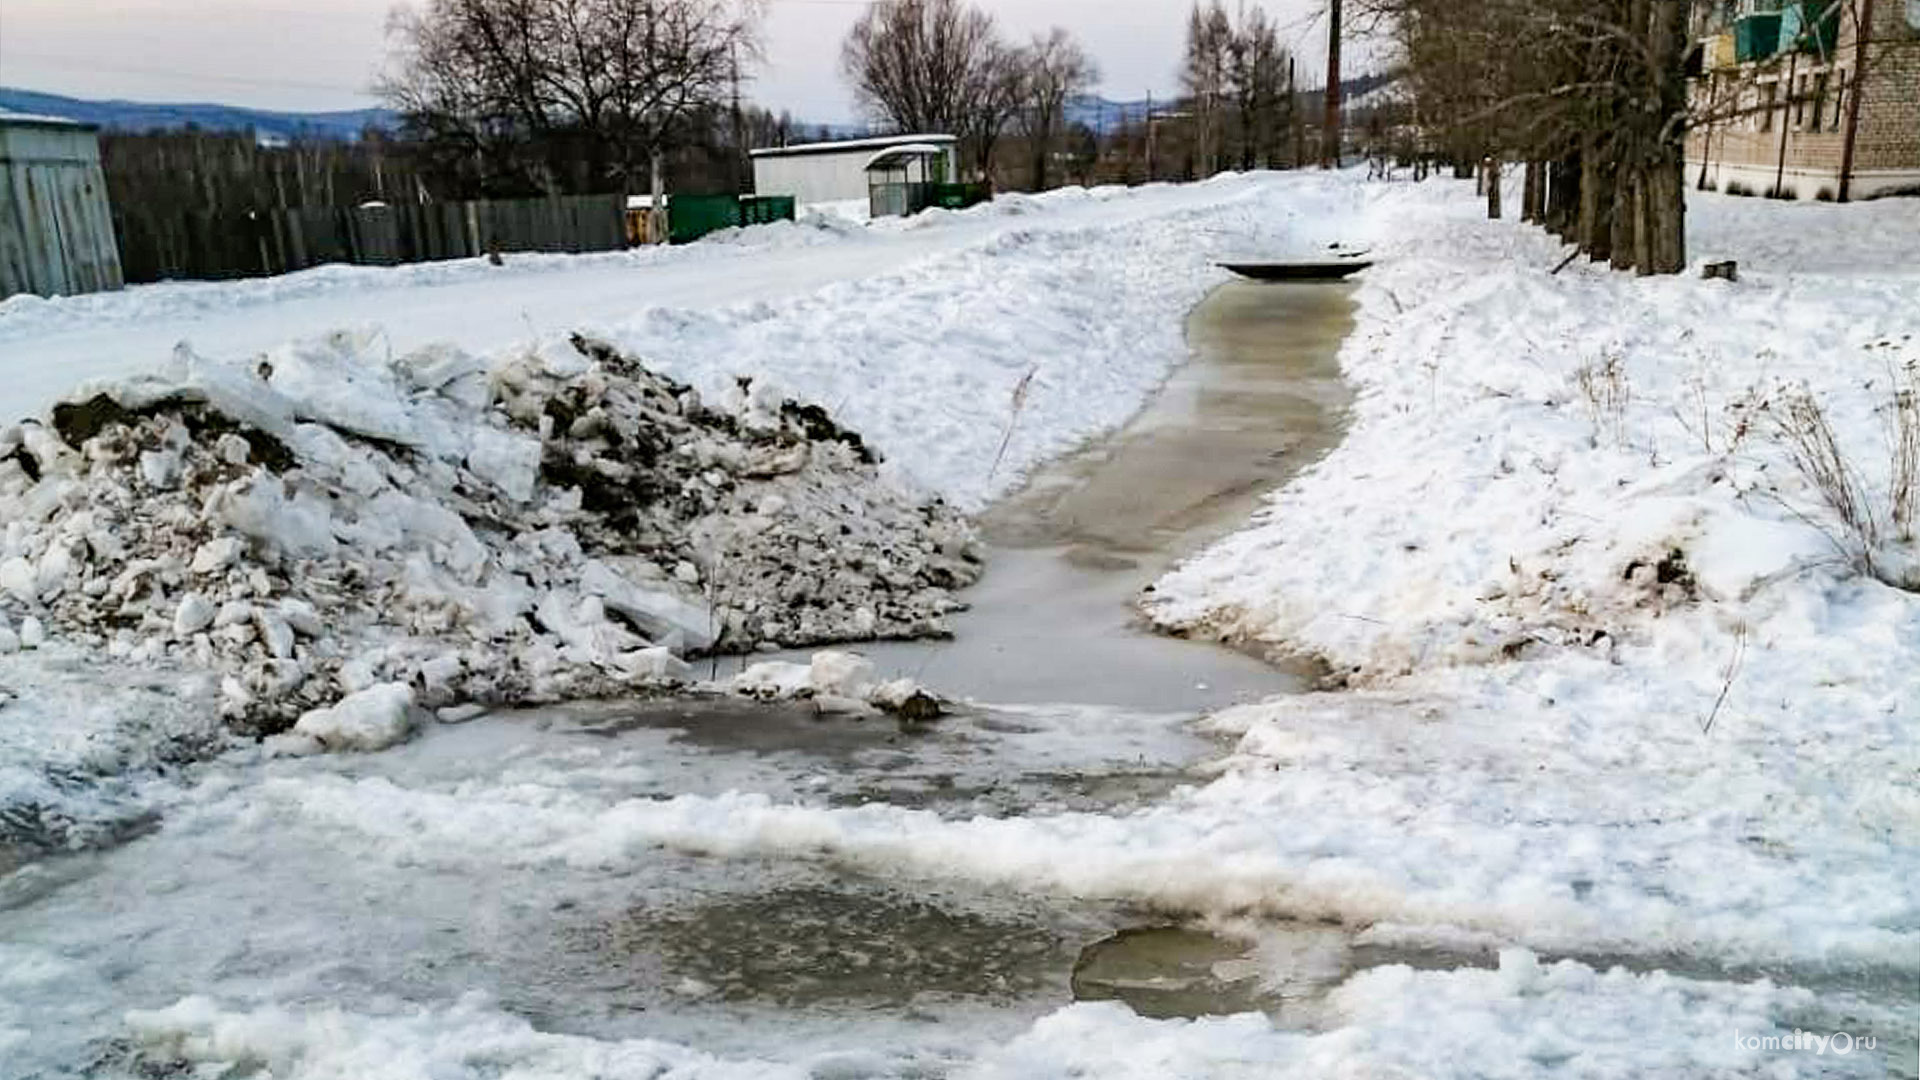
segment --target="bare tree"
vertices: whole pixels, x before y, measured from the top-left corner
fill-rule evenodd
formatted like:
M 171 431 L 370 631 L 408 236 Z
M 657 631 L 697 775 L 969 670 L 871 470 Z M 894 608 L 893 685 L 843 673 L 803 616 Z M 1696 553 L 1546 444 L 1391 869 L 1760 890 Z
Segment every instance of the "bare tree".
M 1048 185 L 1048 164 L 1058 136 L 1065 130 L 1065 107 L 1070 100 L 1082 94 L 1099 79 L 1098 68 L 1068 31 L 1055 26 L 1047 35 L 1036 35 L 1018 58 L 1024 70 L 1024 102 L 1019 115 L 1032 153 L 1032 180 L 1035 190 L 1044 190 Z
M 1446 0 L 1347 0 L 1362 22 L 1391 28 L 1407 68 L 1422 118 L 1436 127 L 1458 162 L 1485 159 L 1545 162 L 1543 200 L 1533 199 L 1530 212 L 1597 257 L 1645 273 L 1675 273 L 1685 266 L 1684 141 L 1691 119 L 1685 60 L 1689 41 L 1688 0 L 1486 0 L 1469 6 Z
M 652 169 L 657 193 L 660 164 L 676 126 L 697 110 L 723 106 L 736 82 L 739 58 L 755 56 L 762 0 L 429 0 L 424 9 L 399 9 L 389 25 L 397 49 L 393 66 L 380 85 L 381 94 L 402 116 L 406 128 L 454 167 L 465 167 L 481 190 L 526 188 L 542 192 L 632 190 L 643 167 Z
M 1291 124 L 1293 100 L 1288 85 L 1291 57 L 1279 41 L 1277 29 L 1264 10 L 1257 6 L 1243 11 L 1240 25 L 1233 30 L 1228 43 L 1228 84 L 1237 118 L 1241 168 L 1246 169 L 1274 163 L 1281 134 Z
M 864 110 L 902 132 L 954 133 L 966 141 L 984 172 L 998 138 L 1019 106 L 1023 90 L 1021 68 L 1015 52 L 1003 42 L 992 16 L 962 0 L 898 0 L 873 4 L 851 30 L 842 47 L 841 70 Z
M 1228 91 L 1228 65 L 1234 37 L 1231 22 L 1219 0 L 1211 0 L 1205 8 L 1196 3 L 1190 13 L 1185 53 L 1181 73 L 1182 87 L 1189 99 L 1196 126 L 1198 166 L 1203 176 L 1218 172 L 1221 116 Z
M 956 129 L 963 143 L 972 148 L 976 174 L 991 181 L 997 143 L 1009 125 L 1018 114 L 1027 95 L 1027 67 L 1024 50 L 1010 47 L 996 38 L 986 46 L 963 86 L 960 114 Z

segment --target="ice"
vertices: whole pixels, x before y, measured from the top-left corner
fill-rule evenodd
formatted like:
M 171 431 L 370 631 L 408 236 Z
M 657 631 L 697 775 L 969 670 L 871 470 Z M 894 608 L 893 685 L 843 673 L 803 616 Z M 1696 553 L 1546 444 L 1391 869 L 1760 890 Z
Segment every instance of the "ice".
M 294 725 L 294 733 L 313 739 L 326 749 L 372 751 L 384 749 L 405 739 L 413 728 L 412 715 L 414 702 L 411 690 L 405 685 L 386 682 L 348 695 L 333 705 L 304 713 Z

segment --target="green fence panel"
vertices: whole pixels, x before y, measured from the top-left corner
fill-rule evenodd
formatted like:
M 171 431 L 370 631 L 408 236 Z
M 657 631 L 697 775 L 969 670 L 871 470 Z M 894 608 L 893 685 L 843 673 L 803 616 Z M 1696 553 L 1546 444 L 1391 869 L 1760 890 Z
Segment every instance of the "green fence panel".
M 931 185 L 929 205 L 952 210 L 964 209 L 988 201 L 991 195 L 985 185 L 974 183 L 939 183 Z
M 794 220 L 796 212 L 796 200 L 789 196 L 754 196 L 740 198 L 742 225 L 755 225 Z
M 735 195 L 673 195 L 669 203 L 670 239 L 673 244 L 689 243 L 717 230 L 738 226 L 741 222 L 740 200 Z

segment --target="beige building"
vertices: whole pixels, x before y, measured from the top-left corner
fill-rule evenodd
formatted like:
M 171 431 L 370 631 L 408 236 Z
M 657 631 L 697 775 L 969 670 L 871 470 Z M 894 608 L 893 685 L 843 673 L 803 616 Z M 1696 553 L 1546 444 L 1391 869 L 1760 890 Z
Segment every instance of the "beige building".
M 1898 193 L 1920 194 L 1920 0 L 1695 0 L 1695 27 L 1701 46 L 1701 72 L 1694 86 L 1696 111 L 1706 118 L 1694 126 L 1688 141 L 1689 180 L 1716 190 L 1806 198 L 1833 198 L 1839 193 L 1849 137 L 1853 143 L 1850 196 L 1856 199 Z M 1854 78 L 1859 56 L 1859 13 L 1864 3 L 1872 6 L 1865 80 Z M 1849 111 L 1859 94 L 1857 127 L 1849 134 Z

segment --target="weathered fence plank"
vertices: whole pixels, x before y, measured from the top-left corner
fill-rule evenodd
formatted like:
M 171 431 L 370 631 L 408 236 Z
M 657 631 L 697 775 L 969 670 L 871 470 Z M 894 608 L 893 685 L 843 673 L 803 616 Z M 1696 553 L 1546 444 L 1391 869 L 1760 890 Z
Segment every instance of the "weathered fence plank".
M 615 250 L 627 247 L 624 224 L 625 199 L 619 196 L 572 196 L 547 199 L 476 201 L 348 207 L 308 207 L 225 215 L 142 206 L 116 207 L 113 215 L 127 281 L 135 282 L 272 276 L 330 263 L 385 265 L 474 257 L 491 252 L 581 252 Z

